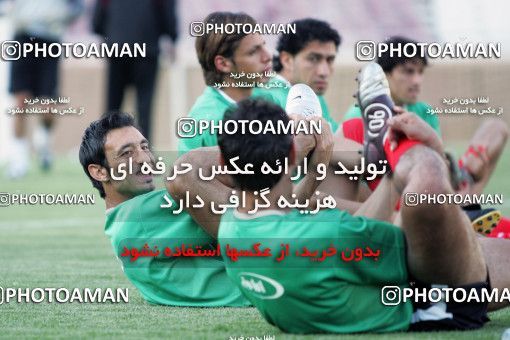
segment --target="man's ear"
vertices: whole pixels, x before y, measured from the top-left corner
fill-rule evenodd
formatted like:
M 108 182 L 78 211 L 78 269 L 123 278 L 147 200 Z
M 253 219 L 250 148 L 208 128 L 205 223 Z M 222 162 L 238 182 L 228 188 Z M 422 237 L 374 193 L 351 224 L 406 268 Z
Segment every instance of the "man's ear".
M 100 182 L 108 182 L 110 179 L 108 172 L 108 170 L 104 167 L 100 165 L 96 164 L 89 164 L 87 168 L 88 171 L 91 176 L 91 177 Z
M 214 59 L 214 64 L 217 70 L 221 72 L 222 73 L 229 73 L 233 71 L 233 64 L 231 60 L 222 56 L 218 55 L 216 55 Z
M 281 64 L 282 65 L 284 70 L 292 71 L 294 67 L 294 56 L 291 54 L 285 51 L 281 51 L 279 55 L 280 60 Z

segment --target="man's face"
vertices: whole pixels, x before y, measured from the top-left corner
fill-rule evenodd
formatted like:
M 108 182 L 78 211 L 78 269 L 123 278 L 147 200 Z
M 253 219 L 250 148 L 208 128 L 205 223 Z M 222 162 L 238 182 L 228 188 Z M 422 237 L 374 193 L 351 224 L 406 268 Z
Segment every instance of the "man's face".
M 232 71 L 237 73 L 244 72 L 245 74 L 256 73 L 263 74 L 272 70 L 272 60 L 271 55 L 267 49 L 265 41 L 262 35 L 258 34 L 251 34 L 242 38 L 237 49 L 235 51 L 232 59 L 234 66 Z M 258 78 L 247 78 L 239 80 L 253 82 L 254 80 L 258 82 L 264 82 L 268 80 L 268 77 Z
M 333 73 L 334 69 L 334 62 L 337 52 L 337 50 L 334 42 L 322 42 L 315 40 L 307 44 L 301 51 L 291 58 L 289 65 L 292 79 L 288 79 L 292 84 L 303 83 L 311 87 L 317 95 L 323 95 L 327 89 L 330 77 Z
M 116 192 L 131 198 L 151 191 L 155 188 L 153 182 L 153 176 L 150 174 L 144 176 L 141 172 L 141 167 L 145 161 L 150 164 L 154 169 L 154 157 L 149 148 L 148 142 L 140 132 L 134 127 L 130 126 L 112 130 L 107 134 L 104 147 L 106 160 L 111 169 L 112 167 L 116 177 L 121 176 L 117 169 L 121 163 L 125 163 L 125 170 L 127 174 L 124 180 L 118 180 L 110 179 L 110 183 Z M 129 158 L 132 158 L 132 174 L 129 174 Z M 110 169 L 108 174 L 110 177 Z
M 416 59 L 407 61 L 403 64 L 400 64 L 394 67 L 392 71 L 386 74 L 389 84 L 393 100 L 395 101 L 397 105 L 412 104 L 418 100 L 418 96 L 420 92 L 423 79 L 423 75 L 425 67 L 423 61 Z

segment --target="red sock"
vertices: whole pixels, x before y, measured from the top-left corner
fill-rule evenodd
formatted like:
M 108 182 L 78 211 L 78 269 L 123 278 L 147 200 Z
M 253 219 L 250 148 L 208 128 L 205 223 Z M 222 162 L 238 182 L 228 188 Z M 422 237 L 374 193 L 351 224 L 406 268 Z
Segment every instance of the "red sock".
M 503 238 L 510 239 L 510 219 L 506 217 L 502 217 L 499 223 L 498 224 L 488 236 L 494 238 Z
M 416 145 L 421 144 L 420 142 L 412 140 L 407 139 L 400 140 L 395 150 L 391 151 L 390 149 L 389 138 L 384 143 L 384 150 L 389 164 L 392 171 L 394 170 L 401 156 L 411 148 Z M 377 178 L 367 183 L 370 189 L 373 191 L 378 187 L 381 178 Z
M 384 150 L 386 154 L 387 160 L 393 172 L 399 160 L 403 154 L 416 145 L 421 144 L 420 142 L 414 140 L 410 140 L 406 138 L 399 141 L 397 147 L 391 152 L 389 139 L 386 139 L 384 143 Z
M 352 118 L 342 123 L 342 127 L 343 133 L 345 138 L 350 139 L 357 142 L 361 144 L 363 144 L 364 138 L 364 131 L 363 120 L 360 118 Z

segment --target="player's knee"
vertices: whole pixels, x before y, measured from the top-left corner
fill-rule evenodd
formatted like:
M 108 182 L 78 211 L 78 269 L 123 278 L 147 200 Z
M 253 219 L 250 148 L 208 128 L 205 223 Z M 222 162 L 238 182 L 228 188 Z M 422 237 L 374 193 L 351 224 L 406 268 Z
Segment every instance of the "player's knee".
M 418 185 L 417 189 L 422 188 L 424 192 L 430 192 L 432 191 L 443 192 L 449 188 L 448 176 L 448 170 L 445 161 L 440 157 L 438 153 L 431 149 L 426 147 L 415 147 L 416 151 L 406 166 L 405 164 L 398 164 L 395 170 L 396 173 L 402 175 L 403 172 L 406 172 L 407 182 L 413 181 L 415 185 Z
M 502 119 L 496 118 L 491 118 L 486 121 L 483 125 L 482 129 L 488 131 L 488 135 L 493 137 L 496 136 L 500 136 L 503 140 L 505 143 L 508 138 L 509 134 L 509 129 L 507 123 L 505 123 Z
M 507 123 L 503 122 L 505 121 L 500 120 L 498 123 L 498 127 L 499 131 L 505 142 L 507 141 L 509 134 L 509 129 Z

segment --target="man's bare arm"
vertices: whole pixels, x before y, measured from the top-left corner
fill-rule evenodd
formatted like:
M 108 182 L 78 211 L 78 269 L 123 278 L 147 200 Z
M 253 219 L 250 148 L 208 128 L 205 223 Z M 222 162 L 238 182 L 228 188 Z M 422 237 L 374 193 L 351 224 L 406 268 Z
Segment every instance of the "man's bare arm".
M 215 175 L 212 180 L 205 181 L 200 178 L 198 170 L 201 168 L 205 176 L 210 176 L 212 167 L 220 164 L 220 152 L 218 147 L 206 147 L 193 150 L 178 158 L 175 163 L 177 165 L 187 163 L 192 165 L 192 170 L 185 174 L 176 176 L 175 180 L 166 182 L 166 188 L 173 198 L 177 200 L 184 198 L 187 190 L 192 198 L 198 195 L 204 201 L 204 208 L 190 208 L 186 210 L 199 225 L 208 233 L 216 239 L 221 216 L 212 212 L 211 208 L 211 202 L 218 204 L 222 204 L 227 202 L 231 194 L 233 185 L 231 177 L 226 175 Z

